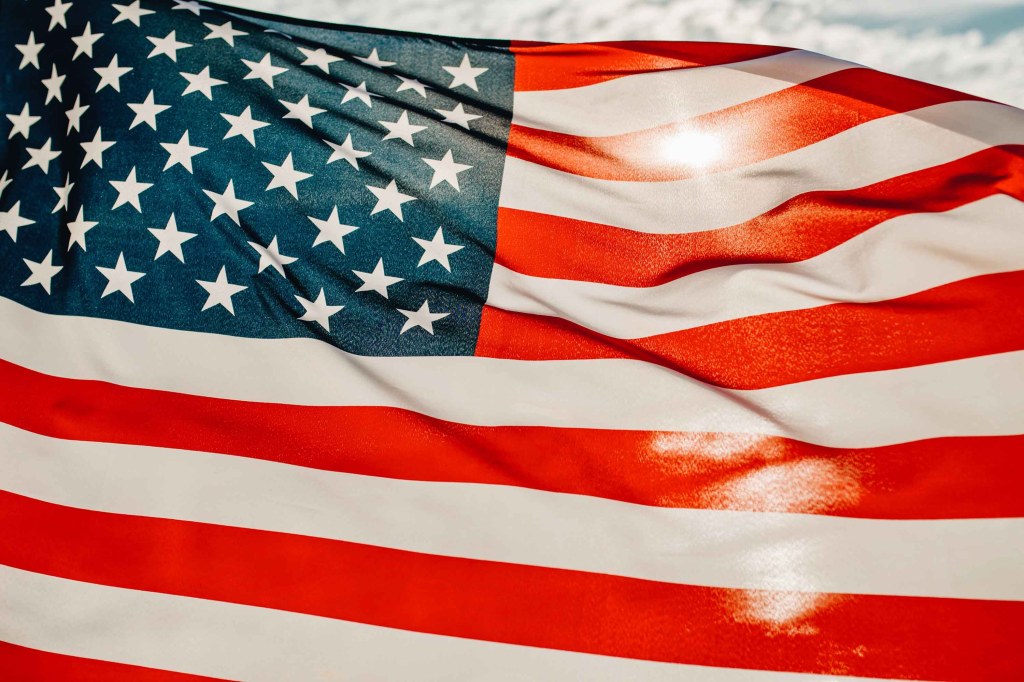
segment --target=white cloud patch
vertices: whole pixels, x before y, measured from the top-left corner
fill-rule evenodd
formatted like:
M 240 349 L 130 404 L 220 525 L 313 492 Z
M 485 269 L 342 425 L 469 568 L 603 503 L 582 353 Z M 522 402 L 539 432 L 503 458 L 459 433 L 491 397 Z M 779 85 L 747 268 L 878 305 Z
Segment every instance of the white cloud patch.
M 259 10 L 342 23 L 453 35 L 557 41 L 652 39 L 728 41 L 786 45 L 813 50 L 880 69 L 1024 107 L 1024 7 L 1019 0 L 711 0 L 388 0 L 382 3 L 357 0 L 227 0 L 232 4 Z

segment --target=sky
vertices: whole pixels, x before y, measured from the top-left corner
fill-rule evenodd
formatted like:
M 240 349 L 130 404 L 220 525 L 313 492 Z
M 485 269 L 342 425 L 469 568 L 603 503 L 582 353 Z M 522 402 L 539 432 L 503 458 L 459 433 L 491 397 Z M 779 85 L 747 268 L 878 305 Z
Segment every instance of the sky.
M 1024 0 L 221 0 L 226 4 L 325 21 L 459 36 L 543 40 L 559 42 L 642 39 L 731 41 L 784 45 L 808 49 L 880 69 L 1024 107 Z

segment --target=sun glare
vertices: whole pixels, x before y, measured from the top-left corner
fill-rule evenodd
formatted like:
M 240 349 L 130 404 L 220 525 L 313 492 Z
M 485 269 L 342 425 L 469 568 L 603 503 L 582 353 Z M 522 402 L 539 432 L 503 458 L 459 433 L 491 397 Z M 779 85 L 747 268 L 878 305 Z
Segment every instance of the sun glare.
M 665 158 L 670 162 L 689 166 L 695 168 L 703 168 L 717 161 L 722 156 L 722 144 L 718 137 L 709 133 L 690 130 L 685 130 L 676 133 L 666 139 L 663 150 Z

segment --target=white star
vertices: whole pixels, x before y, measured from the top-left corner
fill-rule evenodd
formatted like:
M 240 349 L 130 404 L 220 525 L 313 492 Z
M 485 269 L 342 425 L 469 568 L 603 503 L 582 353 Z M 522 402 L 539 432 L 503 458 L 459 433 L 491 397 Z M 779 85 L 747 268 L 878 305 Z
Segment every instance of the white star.
M 260 256 L 258 267 L 258 274 L 263 272 L 266 268 L 271 267 L 278 272 L 281 276 L 285 276 L 284 266 L 289 265 L 297 261 L 297 258 L 281 254 L 279 249 L 277 236 L 275 235 L 269 245 L 265 247 L 255 242 L 247 242 Z
M 64 267 L 53 265 L 52 261 L 53 251 L 51 250 L 46 257 L 37 263 L 25 258 L 23 260 L 31 272 L 30 276 L 20 285 L 23 286 L 29 286 L 37 284 L 43 287 L 47 294 L 51 294 L 51 280 Z
M 57 266 L 52 264 L 53 251 L 51 250 L 46 257 L 37 263 L 25 258 L 22 259 L 32 274 L 20 285 L 23 286 L 40 285 L 45 290 L 47 294 L 51 294 L 51 280 L 57 273 L 63 269 L 63 266 Z
M 342 85 L 347 91 L 342 99 L 341 104 L 344 104 L 354 99 L 361 101 L 367 106 L 372 108 L 371 97 L 377 97 L 378 95 L 368 92 L 365 81 L 354 87 L 343 82 Z
M 5 189 L 10 185 L 13 180 L 8 178 L 9 172 L 6 170 L 4 170 L 2 175 L 0 175 L 0 196 L 2 196 Z
M 389 131 L 382 139 L 382 141 L 390 139 L 400 139 L 404 141 L 409 145 L 414 146 L 413 135 L 426 129 L 427 126 L 414 125 L 409 122 L 408 111 L 404 111 L 396 122 L 382 121 L 377 121 Z
M 52 264 L 53 251 L 51 250 L 46 257 L 37 263 L 25 258 L 23 260 L 31 272 L 30 276 L 20 285 L 23 286 L 29 286 L 37 284 L 43 287 L 47 294 L 51 294 L 51 280 L 57 273 L 63 269 L 63 266 L 57 266 Z
M 322 287 L 315 301 L 310 301 L 300 296 L 294 295 L 305 310 L 304 314 L 297 319 L 302 321 L 316 322 L 329 332 L 330 328 L 329 318 L 343 309 L 345 306 L 340 305 L 334 306 L 327 304 L 323 288 Z
M 102 138 L 102 128 L 98 128 L 96 134 L 91 142 L 80 142 L 85 154 L 81 167 L 84 168 L 91 161 L 101 168 L 103 164 L 103 152 L 113 146 L 116 142 L 112 140 L 104 141 Z
M 356 150 L 353 146 L 351 138 L 351 134 L 347 134 L 345 141 L 340 146 L 325 139 L 325 143 L 331 147 L 333 151 L 326 163 L 331 163 L 340 160 L 346 161 L 355 169 L 359 170 L 358 159 L 371 155 L 371 152 L 367 151 Z
M 128 270 L 125 263 L 123 251 L 121 252 L 114 267 L 109 268 L 99 266 L 95 268 L 107 279 L 107 283 L 100 297 L 103 298 L 115 292 L 121 292 L 130 302 L 134 303 L 132 284 L 143 277 L 147 273 Z
M 436 112 L 442 115 L 444 122 L 458 125 L 468 130 L 470 129 L 469 123 L 473 120 L 481 118 L 483 116 L 466 113 L 461 103 L 455 106 L 452 110 L 435 109 Z
M 182 94 L 183 96 L 193 92 L 199 92 L 203 94 L 210 100 L 212 100 L 212 88 L 226 83 L 226 81 L 210 77 L 210 67 L 206 66 L 203 70 L 195 74 L 180 71 L 180 75 L 189 82 Z
M 20 114 L 6 114 L 6 116 L 11 122 L 13 126 L 9 134 L 8 139 L 13 139 L 13 137 L 20 134 L 28 140 L 31 126 L 40 120 L 41 116 L 30 115 L 28 104 L 26 102 Z
M 387 210 L 391 211 L 400 221 L 404 221 L 402 210 L 402 204 L 411 201 L 415 200 L 415 197 L 400 192 L 397 187 L 395 181 L 391 180 L 387 186 L 382 188 L 366 185 L 367 189 L 371 191 L 377 199 L 376 205 L 371 211 L 371 215 Z
M 442 229 L 440 226 L 431 241 L 413 237 L 413 239 L 424 251 L 417 265 L 419 267 L 433 261 L 437 262 L 446 270 L 451 272 L 451 267 L 449 261 L 449 256 L 465 247 L 461 245 L 445 243 Z
M 177 58 L 176 54 L 178 50 L 187 48 L 193 45 L 176 40 L 176 31 L 172 30 L 168 35 L 163 38 L 151 37 L 146 37 L 154 46 L 147 58 L 152 58 L 161 54 L 169 57 L 172 61 L 176 62 Z
M 81 117 L 85 111 L 89 109 L 89 105 L 82 105 L 80 101 L 80 95 L 78 95 L 72 108 L 66 111 L 66 114 L 68 122 L 67 133 L 69 133 L 73 130 L 80 131 L 80 127 Z
M 254 204 L 252 202 L 236 198 L 233 184 L 233 180 L 229 180 L 224 193 L 218 193 L 208 190 L 203 190 L 206 195 L 215 203 L 210 217 L 211 222 L 221 215 L 227 215 L 236 225 L 240 225 L 238 213 Z
M 47 90 L 46 98 L 44 104 L 48 104 L 52 99 L 56 99 L 58 102 L 62 102 L 61 87 L 66 77 L 65 75 L 60 75 L 57 71 L 56 65 L 53 65 L 50 78 L 42 79 L 41 82 Z
M 142 212 L 140 201 L 140 194 L 152 187 L 152 183 L 148 183 L 138 182 L 136 176 L 136 168 L 133 167 L 124 181 L 110 181 L 110 183 L 119 194 L 113 205 L 112 210 L 126 204 L 133 206 L 138 212 Z
M 76 49 L 71 60 L 73 61 L 83 54 L 91 58 L 93 57 L 93 47 L 96 42 L 106 34 L 100 33 L 93 33 L 91 29 L 91 22 L 87 22 L 84 32 L 80 35 L 71 37 L 72 42 L 76 45 Z
M 39 54 L 46 43 L 37 43 L 34 36 L 34 32 L 30 32 L 29 40 L 24 44 L 16 44 L 15 47 L 23 55 L 19 66 L 20 71 L 30 64 L 38 69 L 40 68 L 39 61 Z
M 155 260 L 159 259 L 163 254 L 169 253 L 173 255 L 181 262 L 185 262 L 182 250 L 182 245 L 189 240 L 198 234 L 179 231 L 176 224 L 175 216 L 172 212 L 165 228 L 148 228 L 148 231 L 158 240 L 158 244 L 154 259 Z
M 273 77 L 289 70 L 283 67 L 274 66 L 271 61 L 271 56 L 268 52 L 259 62 L 256 62 L 244 59 L 240 60 L 251 70 L 244 78 L 244 80 L 255 79 L 260 79 L 273 89 L 274 86 Z
M 70 233 L 70 238 L 68 244 L 68 252 L 74 244 L 78 244 L 83 251 L 87 250 L 86 245 L 86 233 L 97 225 L 98 221 L 91 221 L 85 220 L 84 213 L 84 207 L 80 207 L 78 215 L 75 220 L 66 223 Z
M 20 201 L 18 201 L 8 210 L 4 211 L 0 211 L 0 232 L 5 232 L 9 234 L 13 241 L 17 242 L 18 229 L 35 223 L 35 221 L 24 217 L 20 215 Z
M 226 139 L 236 136 L 243 136 L 254 148 L 256 145 L 254 132 L 259 129 L 271 124 L 254 119 L 251 114 L 251 106 L 247 106 L 243 112 L 238 116 L 222 113 L 222 117 L 229 122 L 230 128 L 223 138 Z
M 120 93 L 120 78 L 134 69 L 130 67 L 120 67 L 118 64 L 118 56 L 116 53 L 107 67 L 95 67 L 94 69 L 100 77 L 100 81 L 95 92 L 101 91 L 105 86 L 109 86 L 116 91 Z
M 63 266 L 54 265 L 52 261 L 53 257 L 53 251 L 51 250 L 46 257 L 37 263 L 25 258 L 22 259 L 31 272 L 30 276 L 20 285 L 23 286 L 29 286 L 37 284 L 41 286 L 47 294 L 51 294 L 51 280 L 57 273 L 63 269 Z
M 385 298 L 389 298 L 388 293 L 388 287 L 404 280 L 403 278 L 385 275 L 383 260 L 380 258 L 373 272 L 369 273 L 353 270 L 353 273 L 361 279 L 363 283 L 355 292 L 375 291 Z
M 449 87 L 453 89 L 459 86 L 464 86 L 468 87 L 474 91 L 478 91 L 478 87 L 475 79 L 490 69 L 479 67 L 473 67 L 470 62 L 468 54 L 465 54 L 459 66 L 456 67 L 448 66 L 441 67 L 452 76 L 452 81 Z
M 30 158 L 23 167 L 23 170 L 37 165 L 44 173 L 48 173 L 50 162 L 60 156 L 60 150 L 51 150 L 52 142 L 52 138 L 49 138 L 43 146 L 38 148 L 26 148 Z
M 204 311 L 218 305 L 224 307 L 231 315 L 235 314 L 233 309 L 232 296 L 248 288 L 248 287 L 229 283 L 226 273 L 226 267 L 223 265 L 215 281 L 207 281 L 197 280 L 195 281 L 207 291 L 208 297 L 202 309 Z
M 205 40 L 222 39 L 234 48 L 234 38 L 247 35 L 247 33 L 234 29 L 231 20 L 221 25 L 217 25 L 212 23 L 204 23 L 204 25 L 210 32 L 205 38 Z
M 298 47 L 297 48 L 306 58 L 301 65 L 304 66 L 313 66 L 319 68 L 325 73 L 329 73 L 330 64 L 339 61 L 343 60 L 339 57 L 331 55 L 323 48 L 319 48 L 314 50 Z
M 202 10 L 207 10 L 210 8 L 201 4 L 196 0 L 174 0 L 177 5 L 171 9 L 174 10 L 184 10 L 189 11 L 198 16 Z
M 190 173 L 193 173 L 192 158 L 201 153 L 207 151 L 208 148 L 191 145 L 189 141 L 189 131 L 185 130 L 180 140 L 176 143 L 159 143 L 168 152 L 169 156 L 162 170 L 166 171 L 178 163 Z
M 269 190 L 275 188 L 285 188 L 293 197 L 297 199 L 297 183 L 309 178 L 312 174 L 299 171 L 295 169 L 293 164 L 292 153 L 288 153 L 282 164 L 277 165 L 266 162 L 262 162 L 266 169 L 271 172 L 273 176 L 266 189 Z
M 155 131 L 157 128 L 156 115 L 170 108 L 170 105 L 155 104 L 154 93 L 152 89 L 143 103 L 128 103 L 127 106 L 135 113 L 135 117 L 129 127 L 130 130 L 143 123 L 148 125 Z
M 412 90 L 421 95 L 423 98 L 427 98 L 426 88 L 427 86 L 418 80 L 413 78 L 409 78 L 396 74 L 396 77 L 402 81 L 395 92 L 401 92 L 405 90 Z
M 70 181 L 70 175 L 68 172 L 65 183 L 62 187 L 54 187 L 53 189 L 57 195 L 58 199 L 56 204 L 50 214 L 56 213 L 61 210 L 67 208 L 69 199 L 70 192 L 75 183 Z
M 45 8 L 46 13 L 50 15 L 51 19 L 49 24 L 48 31 L 52 31 L 57 25 L 67 28 L 66 14 L 73 4 L 62 0 L 54 0 L 54 4 L 49 7 Z
M 448 150 L 442 159 L 437 160 L 425 158 L 421 159 L 433 169 L 433 176 L 430 185 L 431 189 L 441 182 L 446 182 L 457 190 L 461 192 L 458 179 L 458 174 L 472 168 L 472 166 L 458 163 L 453 160 L 452 151 Z
M 114 24 L 127 20 L 139 28 L 141 17 L 146 15 L 153 14 L 154 10 L 142 9 L 140 6 L 140 0 L 135 0 L 131 4 L 127 5 L 112 4 L 118 11 L 118 16 L 111 22 Z
M 354 57 L 364 63 L 377 68 L 389 67 L 395 65 L 396 62 L 390 62 L 380 59 L 377 49 L 375 47 L 367 57 Z
M 337 206 L 335 206 L 327 219 L 319 219 L 312 216 L 308 216 L 309 220 L 318 228 L 319 232 L 313 243 L 314 247 L 320 244 L 327 243 L 332 243 L 343 254 L 345 254 L 345 250 L 343 238 L 349 234 L 359 229 L 359 227 L 340 223 Z
M 285 119 L 296 119 L 301 121 L 311 128 L 313 127 L 312 117 L 325 112 L 325 109 L 314 107 L 310 105 L 308 95 L 305 95 L 302 99 L 294 103 L 283 100 L 278 100 L 289 112 L 282 117 Z
M 425 299 L 419 310 L 413 311 L 398 309 L 407 319 L 403 325 L 400 335 L 414 328 L 419 327 L 433 335 L 433 322 L 448 316 L 451 313 L 435 313 L 430 311 L 429 306 L 429 301 Z

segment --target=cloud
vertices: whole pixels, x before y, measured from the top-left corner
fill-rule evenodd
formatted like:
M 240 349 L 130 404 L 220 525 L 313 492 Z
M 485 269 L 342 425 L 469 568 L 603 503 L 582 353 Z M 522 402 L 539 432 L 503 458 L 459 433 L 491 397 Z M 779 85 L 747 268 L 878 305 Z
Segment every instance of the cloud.
M 233 4 L 259 10 L 336 22 L 451 35 L 557 41 L 640 39 L 728 41 L 786 45 L 813 50 L 880 69 L 1024 107 L 1024 7 L 1014 0 L 932 0 L 928 2 L 884 0 L 522 0 L 390 0 L 381 3 L 362 0 L 234 0 Z

